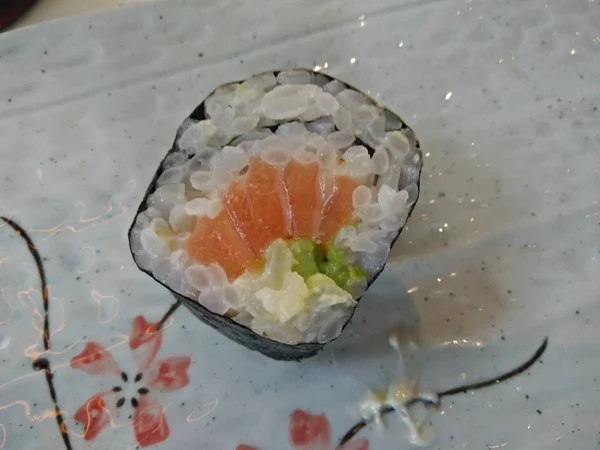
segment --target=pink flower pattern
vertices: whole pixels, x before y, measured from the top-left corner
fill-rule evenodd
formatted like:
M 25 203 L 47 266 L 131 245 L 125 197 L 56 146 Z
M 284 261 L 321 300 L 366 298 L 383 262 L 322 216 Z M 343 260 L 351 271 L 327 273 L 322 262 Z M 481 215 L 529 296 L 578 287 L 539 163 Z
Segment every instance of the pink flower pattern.
M 138 370 L 137 374 L 133 377 L 133 383 L 141 383 L 136 396 L 130 400 L 135 410 L 132 422 L 136 441 L 140 447 L 149 447 L 164 441 L 169 437 L 170 433 L 163 406 L 152 396 L 152 391 L 168 393 L 181 389 L 189 384 L 188 369 L 192 361 L 186 356 L 174 356 L 157 360 L 163 337 L 163 330 L 156 327 L 157 323 L 150 323 L 141 315 L 134 318 L 129 342 L 129 346 Z M 330 422 L 324 414 L 314 414 L 297 408 L 291 415 L 288 432 L 289 440 L 292 450 L 333 450 Z M 95 440 L 111 422 L 115 409 L 123 406 L 126 400 L 119 386 L 115 386 L 111 391 L 97 393 L 88 399 L 75 413 L 74 420 L 84 426 L 83 439 L 90 441 Z M 70 367 L 95 376 L 118 378 L 124 382 L 130 381 L 130 376 L 122 371 L 110 352 L 96 342 L 88 341 L 81 353 L 71 359 Z M 369 441 L 363 437 L 355 437 L 338 450 L 369 450 Z M 259 448 L 246 444 L 239 444 L 235 450 L 260 450 Z
M 157 328 L 156 323 L 150 323 L 141 315 L 134 318 L 129 343 L 138 372 L 133 378 L 133 383 L 141 383 L 136 396 L 131 398 L 131 403 L 135 410 L 133 418 L 133 427 L 136 440 L 140 447 L 148 447 L 164 441 L 169 437 L 169 429 L 163 408 L 153 395 L 153 391 L 162 392 L 173 392 L 189 385 L 188 371 L 191 361 L 188 356 L 176 356 L 155 360 L 162 344 L 163 330 Z M 116 386 L 110 391 L 98 393 L 89 398 L 74 414 L 74 420 L 84 426 L 83 438 L 89 441 L 94 440 L 111 421 L 112 411 L 123 406 L 126 400 L 122 395 L 122 387 Z M 70 363 L 71 368 L 84 371 L 91 375 L 105 377 L 118 377 L 124 382 L 130 381 L 130 376 L 121 370 L 109 351 L 96 342 L 90 341 L 79 355 L 75 356 Z
M 324 414 L 318 415 L 314 415 L 304 410 L 296 409 L 291 415 L 289 428 L 288 432 L 289 440 L 293 450 L 333 450 L 330 423 Z M 356 437 L 351 440 L 342 446 L 339 450 L 369 450 L 369 441 L 363 437 Z M 247 444 L 241 444 L 236 447 L 236 450 L 261 450 Z

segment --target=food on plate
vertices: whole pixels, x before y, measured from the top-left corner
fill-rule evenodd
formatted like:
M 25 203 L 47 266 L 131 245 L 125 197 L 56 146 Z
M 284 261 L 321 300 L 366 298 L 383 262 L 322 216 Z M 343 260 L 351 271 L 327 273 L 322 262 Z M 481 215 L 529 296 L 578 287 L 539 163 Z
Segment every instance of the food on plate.
M 198 317 L 232 339 L 276 359 L 300 359 L 314 354 L 326 343 L 336 338 L 352 315 L 361 296 L 385 266 L 388 254 L 418 199 L 422 156 L 416 136 L 399 117 L 344 82 L 307 69 L 262 73 L 243 81 L 219 86 L 180 126 L 173 147 L 163 160 L 141 204 L 129 234 L 130 247 L 137 266 L 173 292 Z

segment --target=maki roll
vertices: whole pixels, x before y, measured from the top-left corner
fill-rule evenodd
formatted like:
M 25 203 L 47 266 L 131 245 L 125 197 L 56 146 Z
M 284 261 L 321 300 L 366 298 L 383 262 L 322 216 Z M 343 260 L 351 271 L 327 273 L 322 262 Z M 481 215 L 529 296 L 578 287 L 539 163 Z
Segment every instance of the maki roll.
M 308 70 L 295 70 L 263 73 L 246 80 L 220 86 L 179 126 L 173 146 L 161 163 L 143 199 L 129 233 L 130 250 L 138 267 L 170 290 L 195 316 L 237 342 L 277 360 L 296 360 L 311 356 L 342 333 L 364 292 L 384 268 L 390 250 L 418 199 L 422 156 L 416 136 L 399 117 L 364 94 L 337 79 Z

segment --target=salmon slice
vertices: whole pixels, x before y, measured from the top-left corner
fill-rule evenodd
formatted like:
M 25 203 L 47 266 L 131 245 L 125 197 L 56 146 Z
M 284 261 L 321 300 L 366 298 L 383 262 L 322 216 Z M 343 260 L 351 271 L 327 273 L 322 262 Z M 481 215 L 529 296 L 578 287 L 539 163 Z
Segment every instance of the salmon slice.
M 230 281 L 235 280 L 247 270 L 254 270 L 260 266 L 260 261 L 250 250 L 237 231 L 227 212 L 223 210 L 218 216 L 213 219 L 205 217 L 199 219 L 192 234 L 186 244 L 186 250 L 192 259 L 199 263 L 206 265 L 213 263 L 219 264 L 225 271 Z
M 282 170 L 264 162 L 260 157 L 256 156 L 251 159 L 246 177 L 247 193 L 252 212 L 255 220 L 261 223 L 263 230 L 263 235 L 255 234 L 249 237 L 252 241 L 251 248 L 259 248 L 263 251 L 278 238 L 289 239 L 286 227 L 286 208 L 282 202 L 283 190 L 281 175 Z
M 274 241 L 279 238 L 284 238 L 288 236 L 284 211 L 284 207 L 281 201 L 282 188 L 281 175 L 281 170 L 264 162 L 260 157 L 253 157 L 250 162 L 246 179 L 234 181 L 229 187 L 224 198 L 226 209 L 237 231 L 248 247 L 256 256 L 261 257 L 265 249 Z
M 320 167 L 318 162 L 303 164 L 295 160 L 291 160 L 283 170 L 282 180 L 285 196 L 289 210 L 289 219 L 290 219 L 288 231 L 293 237 L 302 238 L 313 238 L 316 234 L 321 217 L 320 211 L 319 178 L 319 173 Z
M 249 248 L 256 256 L 260 256 L 265 247 L 269 245 L 267 241 L 269 235 L 262 221 L 255 216 L 252 203 L 250 199 L 249 188 L 245 181 L 234 181 L 229 187 L 224 198 L 224 203 L 230 218 L 240 236 L 245 242 Z
M 342 175 L 337 176 L 332 180 L 327 179 L 328 174 L 325 172 L 321 178 L 321 192 L 323 200 L 322 213 L 322 218 L 319 227 L 318 239 L 324 243 L 334 238 L 340 229 L 354 222 L 353 214 L 354 210 L 352 201 L 352 197 L 354 190 L 359 184 L 350 177 Z

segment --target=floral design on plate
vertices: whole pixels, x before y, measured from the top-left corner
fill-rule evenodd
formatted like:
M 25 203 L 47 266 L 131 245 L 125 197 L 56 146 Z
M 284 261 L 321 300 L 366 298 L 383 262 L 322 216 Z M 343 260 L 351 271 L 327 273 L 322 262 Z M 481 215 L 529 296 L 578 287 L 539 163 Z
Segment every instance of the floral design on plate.
M 329 421 L 324 414 L 314 415 L 307 411 L 299 409 L 296 409 L 291 415 L 288 433 L 290 442 L 293 450 L 333 450 L 334 446 L 332 442 L 331 433 L 331 429 Z M 339 448 L 339 450 L 369 450 L 369 441 L 363 437 L 356 437 Z M 236 447 L 236 450 L 264 450 L 247 444 L 241 444 Z
M 75 412 L 74 419 L 84 427 L 83 439 L 93 441 L 104 429 L 107 425 L 114 423 L 114 417 L 119 409 L 123 408 L 128 401 L 127 390 L 135 389 L 134 394 L 129 396 L 129 402 L 134 411 L 132 423 L 136 440 L 140 447 L 148 447 L 164 441 L 169 437 L 169 428 L 164 409 L 157 398 L 158 394 L 173 392 L 183 388 L 189 384 L 188 369 L 191 363 L 189 356 L 174 356 L 157 359 L 163 339 L 163 328 L 159 328 L 157 323 L 150 323 L 141 314 L 132 321 L 132 329 L 129 339 L 129 346 L 137 368 L 137 373 L 131 374 L 122 371 L 110 352 L 97 342 L 89 341 L 81 353 L 71 360 L 70 367 L 98 377 L 108 377 L 117 380 L 112 390 L 94 394 Z

